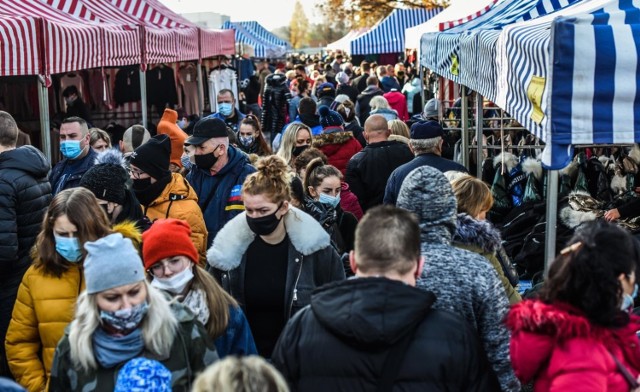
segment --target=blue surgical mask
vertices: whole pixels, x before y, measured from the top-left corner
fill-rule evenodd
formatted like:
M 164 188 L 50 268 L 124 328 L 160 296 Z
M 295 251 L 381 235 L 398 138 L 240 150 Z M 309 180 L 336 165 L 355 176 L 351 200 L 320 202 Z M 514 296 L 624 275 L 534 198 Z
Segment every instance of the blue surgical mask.
M 224 116 L 227 117 L 231 115 L 233 111 L 233 107 L 231 103 L 218 103 L 218 112 Z
M 324 193 L 320 193 L 319 200 L 317 200 L 321 203 L 329 205 L 333 207 L 334 209 L 340 202 L 340 193 L 335 196 L 336 197 L 328 195 Z
M 250 135 L 251 136 L 240 136 L 239 139 L 240 142 L 243 146 L 248 147 L 252 145 L 255 139 L 254 140 L 254 136 Z
M 193 164 L 191 161 L 190 157 L 187 155 L 183 155 L 181 158 L 181 162 L 184 168 L 188 170 L 189 170 L 192 168 Z
M 177 121 L 177 124 L 180 128 L 184 130 L 185 129 L 187 125 L 187 121 L 184 119 Z
M 61 142 L 60 146 L 60 150 L 63 156 L 68 159 L 74 159 L 78 157 L 82 153 L 82 149 L 80 145 L 80 141 L 76 140 L 69 140 Z
M 63 258 L 72 263 L 76 263 L 80 261 L 81 255 L 82 257 L 81 248 L 79 242 L 77 238 L 72 238 L 59 236 L 54 234 L 54 236 L 56 247 L 55 245 L 56 250 Z
M 631 295 L 625 294 L 623 294 L 623 300 L 621 306 L 621 310 L 629 310 L 633 309 L 634 303 L 634 299 L 637 297 L 638 293 L 638 284 L 635 284 L 633 293 Z

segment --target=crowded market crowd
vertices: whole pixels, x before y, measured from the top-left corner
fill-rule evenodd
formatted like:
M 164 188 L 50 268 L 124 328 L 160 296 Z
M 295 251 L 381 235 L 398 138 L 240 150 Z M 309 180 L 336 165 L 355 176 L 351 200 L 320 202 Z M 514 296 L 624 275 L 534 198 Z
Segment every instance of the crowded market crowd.
M 453 118 L 434 97 L 422 103 L 422 82 L 409 64 L 352 63 L 340 53 L 323 58 L 297 58 L 278 63 L 258 62 L 252 75 L 240 83 L 239 93 L 224 88 L 217 93 L 217 111 L 202 118 L 167 107 L 153 131 L 134 123 L 119 137 L 91 126 L 76 90 L 66 94 L 68 110 L 56 133 L 63 159 L 52 165 L 38 149 L 18 142 L 19 131 L 11 113 L 0 112 L 0 332 L 3 342 L 0 354 L 0 391 L 563 391 L 636 391 L 640 374 L 639 319 L 633 312 L 640 247 L 628 232 L 605 220 L 584 224 L 561 250 L 542 285 L 523 297 L 513 265 L 503 248 L 500 233 L 487 217 L 495 202 L 489 185 L 452 159 L 451 148 L 460 137 L 442 118 Z

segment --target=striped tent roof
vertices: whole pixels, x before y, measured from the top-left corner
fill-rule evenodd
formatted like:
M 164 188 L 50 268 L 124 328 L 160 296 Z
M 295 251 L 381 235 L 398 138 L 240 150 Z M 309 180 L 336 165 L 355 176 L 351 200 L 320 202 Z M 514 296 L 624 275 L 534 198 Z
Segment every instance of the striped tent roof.
M 288 49 L 292 48 L 291 47 L 290 43 L 284 40 L 283 40 L 267 30 L 260 24 L 256 21 L 242 21 L 238 22 L 234 22 L 234 24 L 243 26 L 246 30 L 250 32 L 254 35 L 260 38 L 264 41 L 278 46 L 283 46 Z
M 283 46 L 270 43 L 259 37 L 247 29 L 242 25 L 234 22 L 226 21 L 221 28 L 226 29 L 231 29 L 235 31 L 235 40 L 242 44 L 247 44 L 253 47 L 254 56 L 258 58 L 274 58 L 283 57 L 286 52 L 286 48 Z
M 573 157 L 572 145 L 584 144 L 607 144 L 640 142 L 640 75 L 638 71 L 640 56 L 640 7 L 634 2 L 622 0 L 591 0 L 581 2 L 547 17 L 510 26 L 503 31 L 498 42 L 499 51 L 498 66 L 501 76 L 508 76 L 499 98 L 509 112 L 547 143 L 542 159 L 547 168 L 558 169 L 566 166 Z
M 351 41 L 365 34 L 369 31 L 369 28 L 362 28 L 358 29 L 354 29 L 350 31 L 344 36 L 338 40 L 331 43 L 326 46 L 326 49 L 331 50 L 341 50 L 342 52 L 349 53 L 350 51 L 350 45 Z
M 410 49 L 419 48 L 421 35 L 428 32 L 434 32 L 446 30 L 481 16 L 492 8 L 498 0 L 481 0 L 477 1 L 459 0 L 454 0 L 441 12 L 426 22 L 410 28 L 406 29 L 405 36 L 405 48 Z
M 529 20 L 561 9 L 579 0 L 514 0 L 501 2 L 483 15 L 475 19 L 451 29 L 436 33 L 425 33 L 421 39 L 421 65 L 426 66 L 436 73 L 479 92 L 490 100 L 495 100 L 497 95 L 497 88 L 502 81 L 497 78 L 495 59 L 496 55 L 496 42 L 503 27 L 513 23 Z
M 388 16 L 379 22 L 374 26 L 365 34 L 351 41 L 350 47 L 352 55 L 362 55 L 404 52 L 405 46 L 405 30 L 409 28 L 425 22 L 432 18 L 440 12 L 443 8 L 436 8 L 431 10 L 421 9 L 396 9 Z
M 44 74 L 42 67 L 40 55 L 40 41 L 38 33 L 38 25 L 44 22 L 43 18 L 32 17 L 28 16 L 0 15 L 0 76 L 33 75 Z

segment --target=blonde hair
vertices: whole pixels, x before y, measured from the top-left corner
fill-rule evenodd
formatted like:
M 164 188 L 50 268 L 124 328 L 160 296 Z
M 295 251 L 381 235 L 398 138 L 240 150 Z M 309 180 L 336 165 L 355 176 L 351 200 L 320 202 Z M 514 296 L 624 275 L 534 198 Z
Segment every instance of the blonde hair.
M 71 322 L 69 334 L 70 355 L 73 365 L 86 371 L 96 370 L 98 366 L 94 353 L 92 339 L 93 334 L 97 328 L 100 328 L 101 322 L 96 298 L 97 294 L 88 294 L 84 290 L 78 298 L 76 308 L 75 319 Z M 169 303 L 161 292 L 143 281 L 147 291 L 148 311 L 141 324 L 142 333 L 145 349 L 156 355 L 163 357 L 168 357 L 178 329 L 178 321 L 171 309 Z
M 458 212 L 467 214 L 474 218 L 482 212 L 490 210 L 494 201 L 489 187 L 481 180 L 467 174 L 454 179 L 451 183 L 454 193 L 458 202 Z
M 373 97 L 370 102 L 370 107 L 373 112 L 373 110 L 384 109 L 390 109 L 390 106 L 386 98 L 383 97 L 378 95 Z
M 212 275 L 205 271 L 203 267 L 194 262 L 193 271 L 194 275 L 192 289 L 201 289 L 205 293 L 206 301 L 209 310 L 210 316 L 205 326 L 210 336 L 214 340 L 225 333 L 230 319 L 229 310 L 230 306 L 237 308 L 238 304 L 235 299 L 222 288 L 218 282 L 214 279 Z
M 392 135 L 396 135 L 404 137 L 408 139 L 410 138 L 410 133 L 409 128 L 406 123 L 401 120 L 397 119 L 393 119 L 395 120 L 390 120 L 388 121 L 388 125 Z
M 289 389 L 282 375 L 270 364 L 265 360 L 258 356 L 252 355 L 243 357 L 229 356 L 222 360 L 216 362 L 199 375 L 194 382 L 192 392 L 288 392 Z
M 284 159 L 287 164 L 290 164 L 292 159 L 292 152 L 296 145 L 296 140 L 299 132 L 304 129 L 309 133 L 312 145 L 313 141 L 313 137 L 311 129 L 306 125 L 300 122 L 291 122 L 287 127 L 283 133 L 280 146 L 276 155 Z
M 106 142 L 108 146 L 108 148 L 111 148 L 112 144 L 111 143 L 111 139 L 108 133 L 105 131 L 101 129 L 93 127 L 95 128 L 89 128 L 90 136 L 90 145 L 93 146 L 97 141 L 102 140 Z
M 289 168 L 281 157 L 273 155 L 259 159 L 256 166 L 257 171 L 246 178 L 242 188 L 243 194 L 256 195 L 264 195 L 272 202 L 278 204 L 283 201 L 290 201 L 291 195 L 288 174 Z

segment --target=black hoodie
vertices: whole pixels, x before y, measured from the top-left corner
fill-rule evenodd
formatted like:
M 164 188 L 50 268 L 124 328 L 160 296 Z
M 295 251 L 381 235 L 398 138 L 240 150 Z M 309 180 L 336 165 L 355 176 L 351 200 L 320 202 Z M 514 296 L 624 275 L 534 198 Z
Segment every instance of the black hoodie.
M 290 321 L 280 337 L 271 360 L 285 377 L 294 391 L 376 391 L 385 360 L 392 347 L 417 325 L 396 380 L 396 390 L 411 391 L 495 391 L 499 388 L 474 331 L 458 316 L 448 312 L 431 309 L 436 297 L 432 293 L 420 290 L 401 282 L 383 278 L 358 278 L 329 284 L 315 290 L 311 298 L 311 306 L 303 309 Z
M 20 269 L 26 269 L 30 264 L 29 252 L 41 228 L 42 220 L 51 200 L 51 186 L 47 177 L 51 167 L 44 155 L 38 150 L 31 146 L 23 146 L 0 154 L 0 288 L 3 274 Z

